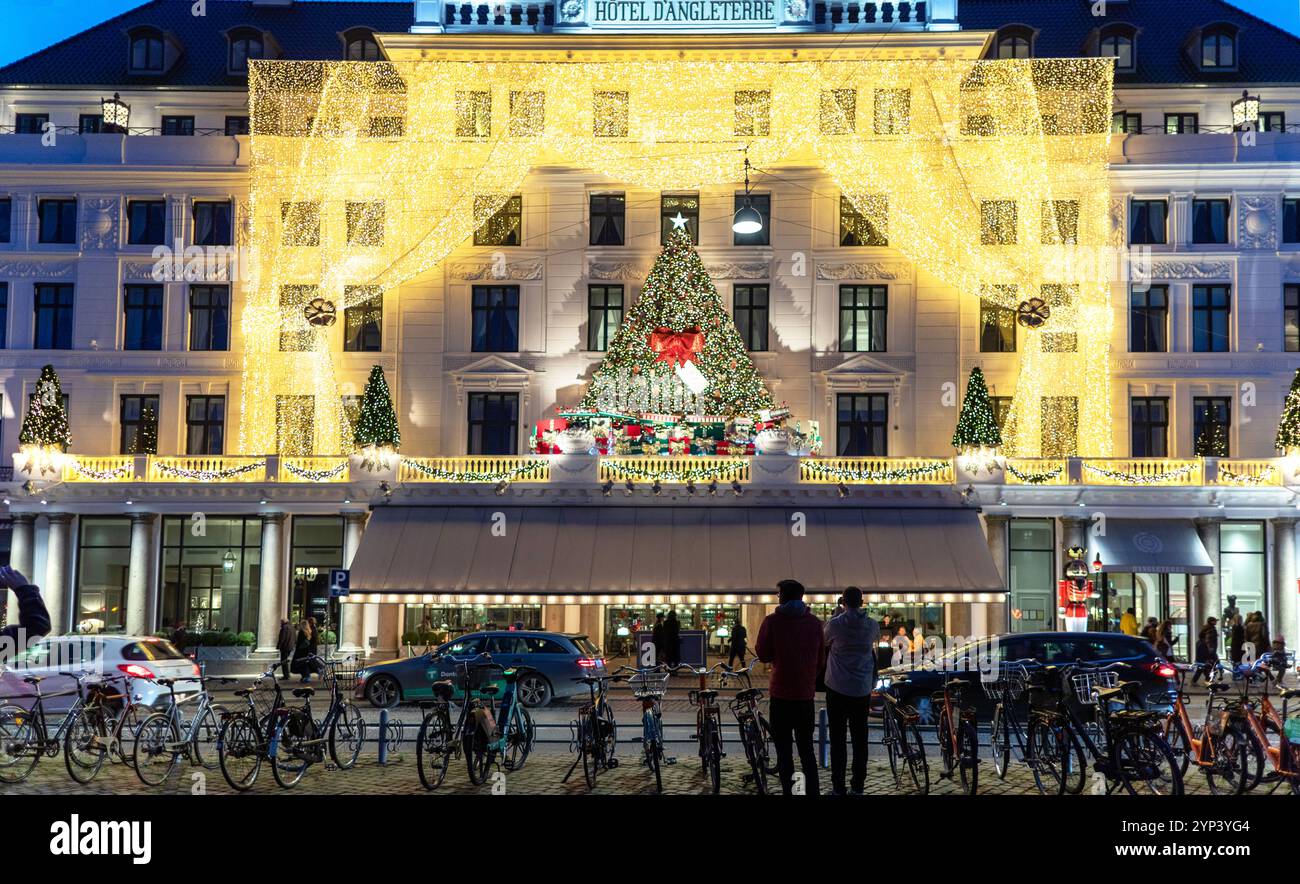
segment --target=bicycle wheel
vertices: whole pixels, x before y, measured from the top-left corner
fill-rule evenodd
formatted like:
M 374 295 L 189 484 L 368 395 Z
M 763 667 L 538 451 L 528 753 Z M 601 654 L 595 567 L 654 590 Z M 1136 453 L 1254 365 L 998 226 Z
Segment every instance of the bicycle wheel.
M 753 718 L 745 718 L 741 733 L 751 771 L 756 793 L 762 795 L 768 794 L 766 767 L 765 762 L 761 756 L 761 735 L 757 723 Z
M 1026 755 L 1038 789 L 1042 795 L 1060 795 L 1066 792 L 1069 755 L 1068 737 L 1063 726 L 1040 718 L 1031 718 L 1027 738 Z
M 766 766 L 766 771 L 769 776 L 776 776 L 779 772 L 771 735 L 771 727 L 761 712 L 757 716 L 762 737 L 763 755 Z
M 247 715 L 239 715 L 225 721 L 219 732 L 217 744 L 219 766 L 224 778 L 231 788 L 241 792 L 249 790 L 257 780 L 263 759 L 263 748 L 261 734 L 256 722 Z
M 963 789 L 968 795 L 975 795 L 977 790 L 979 766 L 979 747 L 977 730 L 973 721 L 963 720 L 959 725 L 958 738 L 959 742 L 957 764 Z
M 221 715 L 217 707 L 208 707 L 192 725 L 190 736 L 190 746 L 194 762 L 205 769 L 214 771 L 219 765 L 217 743 L 221 727 Z
M 1250 751 L 1250 738 L 1236 726 L 1230 724 L 1224 731 L 1213 738 L 1215 755 L 1212 766 L 1203 768 L 1211 792 L 1216 795 L 1239 795 L 1244 793 L 1252 773 L 1251 765 L 1253 761 Z M 1179 772 L 1185 774 L 1185 769 Z
M 1181 774 L 1185 776 L 1190 765 L 1193 751 L 1181 723 L 1175 714 L 1171 713 L 1165 720 L 1162 730 L 1162 736 L 1168 744 L 1173 752 Z
M 948 715 L 941 710 L 939 716 L 937 737 L 939 745 L 942 768 L 942 776 L 947 777 L 951 776 L 957 764 L 957 754 L 954 750 L 952 725 Z
M 156 786 L 163 785 L 178 765 L 182 750 L 179 730 L 171 716 L 166 713 L 154 713 L 144 720 L 137 734 L 133 754 L 133 763 L 138 777 L 145 785 Z
M 448 709 L 444 707 L 439 707 L 432 710 L 424 717 L 417 737 L 417 768 L 421 782 L 425 789 L 431 791 L 437 789 L 444 781 L 452 753 L 452 729 Z
M 710 716 L 706 718 L 705 758 L 707 759 L 705 768 L 706 782 L 711 787 L 711 793 L 715 795 L 720 794 L 721 780 L 721 759 L 722 755 L 720 725 L 715 716 Z
M 921 795 L 928 795 L 930 784 L 928 761 L 918 728 L 915 723 L 907 723 L 903 729 L 904 738 L 903 743 L 904 754 L 910 779 L 915 790 Z
M 903 783 L 899 769 L 900 743 L 899 727 L 895 715 L 891 709 L 887 707 L 885 713 L 885 733 L 882 739 L 885 747 L 891 771 L 895 784 L 901 787 Z
M 657 793 L 662 793 L 662 766 L 663 756 L 661 728 L 653 713 L 648 711 L 643 718 L 643 745 L 646 767 L 653 773 Z
M 1110 754 L 1120 784 L 1130 795 L 1181 795 L 1183 791 L 1182 778 L 1172 751 L 1164 740 L 1157 733 L 1144 731 L 1127 731 L 1116 738 Z
M 579 719 L 577 739 L 577 745 L 584 774 L 584 778 L 589 789 L 594 789 L 598 770 L 598 742 L 591 734 L 593 715 Z
M 109 721 L 108 730 L 110 734 L 115 735 L 115 739 L 110 740 L 111 754 L 111 761 L 128 765 L 133 765 L 135 738 L 142 720 L 135 706 L 131 705 L 126 708 L 120 717 L 113 718 Z
M 356 763 L 363 748 L 365 737 L 365 721 L 359 709 L 351 702 L 343 702 L 337 715 L 331 723 L 328 739 L 328 747 L 330 756 L 337 768 L 344 770 L 351 769 Z
M 104 747 L 104 738 L 106 731 L 102 714 L 97 711 L 82 711 L 71 721 L 65 733 L 63 745 L 65 765 L 71 779 L 83 785 L 92 781 L 101 769 L 107 753 Z
M 992 761 L 995 773 L 999 779 L 1005 779 L 1009 768 L 1011 748 L 1007 717 L 1003 705 L 1000 703 L 995 706 L 992 718 L 990 733 L 990 741 Z
M 465 736 L 463 740 L 469 778 L 474 785 L 481 785 L 486 782 L 490 768 L 493 762 L 495 751 L 491 748 L 492 736 L 486 732 L 484 724 L 473 717 L 469 723 L 470 731 Z
M 0 707 L 0 782 L 14 784 L 21 782 L 29 776 L 39 761 L 40 754 L 39 747 L 40 740 L 34 729 L 34 719 L 28 711 L 16 706 Z
M 317 727 L 313 719 L 304 710 L 294 709 L 279 719 L 273 739 L 273 749 L 270 754 L 272 774 L 278 785 L 285 789 L 293 788 L 301 781 L 312 762 L 312 745 L 318 738 Z
M 523 768 L 534 746 L 536 734 L 536 728 L 527 709 L 516 702 L 505 738 L 506 745 L 503 755 L 503 765 L 506 770 L 513 772 Z

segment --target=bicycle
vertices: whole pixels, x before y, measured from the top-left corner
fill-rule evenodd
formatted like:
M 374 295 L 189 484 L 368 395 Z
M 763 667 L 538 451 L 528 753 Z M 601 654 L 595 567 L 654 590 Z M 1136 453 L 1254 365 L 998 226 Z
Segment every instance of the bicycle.
M 899 679 L 882 689 L 873 693 L 883 701 L 882 713 L 884 724 L 882 742 L 885 747 L 894 781 L 901 788 L 904 784 L 900 766 L 906 770 L 914 790 L 921 795 L 928 795 L 930 786 L 928 761 L 918 727 L 920 715 L 914 707 L 901 703 L 895 692 L 899 684 L 905 684 L 907 679 Z
M 743 777 L 743 782 L 753 782 L 757 794 L 764 795 L 769 793 L 767 777 L 778 773 L 771 745 L 770 727 L 759 706 L 763 691 L 752 687 L 751 671 L 758 661 L 755 657 L 748 666 L 741 670 L 723 669 L 720 674 L 723 685 L 732 680 L 739 681 L 742 686 L 728 705 L 736 719 L 742 743 L 751 772 Z
M 639 739 L 643 749 L 643 764 L 653 773 L 657 793 L 662 793 L 662 765 L 675 763 L 675 759 L 664 755 L 664 736 L 661 705 L 670 675 L 664 664 L 652 667 L 638 668 L 622 666 L 610 680 L 626 681 L 636 699 L 642 704 L 642 735 Z
M 34 699 L 30 710 L 10 703 L 0 708 L 0 782 L 10 784 L 20 783 L 30 776 L 42 757 L 54 758 L 69 743 L 87 706 L 85 682 L 97 673 L 86 671 L 76 676 L 76 699 L 52 734 L 44 704 L 47 698 L 71 695 L 71 691 L 45 696 L 39 686 L 48 676 L 26 675 L 22 680 L 34 689 Z M 79 782 L 89 782 L 102 766 L 102 756 L 97 764 L 89 762 L 95 769 L 85 781 L 78 779 L 73 765 L 88 770 L 80 761 L 65 758 L 65 765 L 73 779 Z M 83 738 L 75 737 L 79 748 Z M 97 705 L 103 701 L 96 698 L 93 703 Z
M 617 740 L 617 725 L 613 711 L 608 699 L 608 683 L 613 675 L 602 674 L 577 677 L 573 680 L 586 684 L 590 694 L 589 702 L 580 707 L 577 719 L 571 722 L 572 741 L 570 749 L 579 755 L 561 781 L 566 783 L 579 764 L 583 767 L 584 777 L 589 789 L 594 789 L 597 776 L 601 770 L 617 768 L 619 762 L 615 755 Z
M 943 691 L 932 693 L 931 702 L 939 704 L 938 737 L 942 767 L 940 778 L 955 780 L 954 774 L 959 776 L 963 791 L 969 795 L 976 795 L 979 768 L 978 735 L 975 708 L 961 705 L 962 694 L 969 684 L 966 680 L 952 677 L 952 673 L 944 673 Z
M 224 707 L 212 704 L 205 677 L 202 673 L 198 676 L 149 679 L 168 690 L 168 705 L 166 711 L 153 713 L 143 720 L 136 734 L 132 760 L 137 776 L 146 785 L 161 786 L 174 771 L 183 755 L 192 765 L 212 770 L 220 765 L 215 741 L 221 728 L 218 722 L 229 714 Z M 198 682 L 197 707 L 189 723 L 184 721 L 175 692 L 175 684 L 182 681 Z M 233 678 L 220 678 L 221 683 L 234 683 Z
M 694 738 L 697 743 L 702 774 L 713 795 L 719 794 L 721 789 L 721 760 L 724 756 L 721 719 L 721 708 L 717 701 L 718 689 L 707 687 L 710 677 L 720 678 L 721 663 L 709 668 L 699 668 L 683 663 L 669 669 L 674 674 L 683 671 L 698 676 L 700 686 L 687 692 L 690 705 L 696 708 L 696 729 Z
M 1261 769 L 1253 784 L 1248 787 L 1253 789 L 1262 782 L 1271 782 L 1275 784 L 1269 793 L 1276 791 L 1284 782 L 1289 784 L 1293 794 L 1300 795 L 1300 717 L 1288 718 L 1289 700 L 1300 696 L 1300 689 L 1278 687 L 1277 694 L 1283 700 L 1282 711 L 1278 711 L 1269 698 L 1267 685 L 1275 679 L 1271 666 L 1258 660 L 1253 666 L 1242 669 L 1245 684 L 1240 710 L 1252 741 L 1262 757 L 1268 760 L 1271 771 L 1264 775 Z M 1249 685 L 1252 680 L 1263 680 L 1263 689 L 1257 702 L 1249 699 Z
M 469 764 L 485 772 L 496 763 L 499 755 L 504 771 L 511 772 L 522 770 L 535 744 L 536 728 L 529 712 L 518 696 L 517 684 L 521 667 L 501 668 L 502 677 L 505 686 L 499 709 L 495 706 L 496 685 L 485 686 L 480 692 L 483 698 L 470 748 L 475 757 Z
M 1217 795 L 1238 795 L 1244 792 L 1250 778 L 1249 771 L 1252 742 L 1249 735 L 1234 717 L 1232 703 L 1216 703 L 1216 695 L 1232 690 L 1229 684 L 1213 680 L 1209 683 L 1204 720 L 1194 725 L 1185 704 L 1185 682 L 1188 673 L 1203 669 L 1203 665 L 1173 664 L 1177 674 L 1177 687 L 1172 693 L 1172 708 L 1165 720 L 1162 734 L 1178 761 L 1180 772 L 1184 777 L 1193 762 L 1204 772 L 1211 793 Z
M 424 789 L 433 791 L 443 783 L 452 757 L 458 754 L 464 755 L 470 780 L 474 785 L 481 785 L 486 781 L 490 759 L 487 749 L 489 742 L 484 738 L 491 718 L 491 710 L 484 708 L 482 696 L 492 696 L 496 690 L 493 673 L 504 669 L 485 653 L 456 664 L 456 677 L 463 685 L 463 697 L 454 727 L 450 715 L 451 702 L 456 686 L 452 678 L 441 679 L 431 684 L 434 699 L 420 704 L 425 711 L 417 737 L 417 771 Z
M 279 716 L 268 747 L 268 757 L 272 764 L 272 774 L 278 785 L 286 789 L 292 788 L 300 782 L 312 764 L 325 763 L 327 751 L 335 769 L 345 770 L 354 767 L 364 742 L 365 722 L 358 708 L 343 697 L 338 672 L 341 662 L 330 662 L 316 655 L 311 659 L 323 676 L 322 684 L 330 693 L 330 702 L 325 714 L 318 722 L 312 714 L 311 701 L 317 690 L 312 687 L 295 688 L 291 693 L 304 701 L 302 706 L 287 709 Z
M 279 666 L 278 662 L 255 680 L 250 688 L 235 691 L 235 695 L 246 700 L 245 710 L 227 715 L 218 733 L 217 744 L 219 766 L 225 780 L 236 791 L 246 791 L 252 788 L 260 773 L 262 762 L 266 756 L 277 713 L 283 706 L 283 693 L 274 673 Z
M 1027 758 L 1027 745 L 1025 732 L 1017 716 L 1015 705 L 1025 695 L 1029 672 L 1022 663 L 1001 663 L 992 672 L 993 678 L 980 680 L 988 698 L 994 702 L 990 731 L 990 745 L 994 772 L 999 779 L 1005 780 L 1014 751 L 1018 761 L 1024 763 Z
M 1150 794 L 1182 795 L 1183 779 L 1172 750 L 1160 734 L 1162 713 L 1132 708 L 1132 696 L 1141 683 L 1119 681 L 1116 669 L 1128 667 L 1124 662 L 1100 665 L 1077 661 L 1071 664 L 1042 666 L 1031 681 L 1030 690 L 1034 697 L 1049 696 L 1049 704 L 1036 703 L 1030 719 L 1028 739 L 1036 785 L 1042 794 L 1064 794 L 1069 784 L 1071 770 L 1077 767 L 1082 778 L 1084 751 L 1093 760 L 1092 769 L 1105 776 L 1105 795 L 1122 787 L 1131 795 L 1139 795 L 1139 787 Z M 1086 723 L 1075 707 L 1094 709 L 1093 721 Z M 1071 688 L 1076 703 L 1067 702 L 1066 695 Z M 1123 709 L 1111 710 L 1111 704 L 1122 705 Z

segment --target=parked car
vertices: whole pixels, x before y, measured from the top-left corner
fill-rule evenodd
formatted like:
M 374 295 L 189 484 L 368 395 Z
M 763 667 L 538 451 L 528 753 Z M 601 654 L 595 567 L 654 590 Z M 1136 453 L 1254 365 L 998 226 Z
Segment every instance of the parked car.
M 1082 661 L 1103 664 L 1122 662 L 1130 665 L 1128 669 L 1120 671 L 1120 680 L 1141 682 L 1139 698 L 1146 709 L 1168 710 L 1175 669 L 1145 639 L 1118 633 L 1096 632 L 1007 633 L 991 637 L 982 644 L 965 645 L 946 652 L 937 661 L 888 668 L 880 672 L 879 688 L 894 687 L 902 701 L 916 707 L 925 723 L 935 722 L 935 715 L 931 695 L 942 691 L 945 671 L 968 670 L 963 677 L 969 685 L 964 694 L 965 702 L 974 706 L 981 721 L 991 720 L 993 703 L 981 686 L 980 657 L 984 656 L 986 669 L 994 646 L 999 663 L 1022 661 L 1057 665 Z
M 0 703 L 30 707 L 35 690 L 22 679 L 30 674 L 43 677 L 40 687 L 47 712 L 59 712 L 70 708 L 76 698 L 76 677 L 89 670 L 104 678 L 125 676 L 129 696 L 138 696 L 143 704 L 160 709 L 167 699 L 168 689 L 155 683 L 157 678 L 186 679 L 175 684 L 177 698 L 186 698 L 200 690 L 198 666 L 167 640 L 150 636 L 63 635 L 46 637 L 30 645 L 0 672 Z
M 605 672 L 605 663 L 600 650 L 586 635 L 539 631 L 487 631 L 464 635 L 417 657 L 368 664 L 357 673 L 355 695 L 378 708 L 390 708 L 400 703 L 432 697 L 432 682 L 455 676 L 457 664 L 485 652 L 503 666 L 522 668 L 517 684 L 518 696 L 526 707 L 543 707 L 553 699 L 587 694 L 586 686 L 574 680 L 584 675 Z M 455 697 L 461 693 L 458 682 Z

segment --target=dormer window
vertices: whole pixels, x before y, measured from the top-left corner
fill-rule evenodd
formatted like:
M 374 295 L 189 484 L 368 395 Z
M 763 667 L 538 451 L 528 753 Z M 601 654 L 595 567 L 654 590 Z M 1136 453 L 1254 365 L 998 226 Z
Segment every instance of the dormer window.
M 996 36 L 994 48 L 994 57 L 998 59 L 1026 59 L 1032 57 L 1032 30 L 1019 26 L 1003 28 Z
M 131 73 L 161 73 L 164 69 L 164 40 L 161 32 L 151 28 L 137 30 L 130 34 L 130 49 L 129 68 Z
M 348 31 L 343 35 L 346 49 L 345 58 L 349 61 L 374 61 L 381 60 L 382 56 L 378 43 L 371 31 L 361 28 Z
M 1231 70 L 1237 66 L 1236 31 L 1228 25 L 1215 25 L 1203 30 L 1201 36 L 1200 66 L 1206 70 Z
M 265 45 L 262 33 L 254 30 L 244 29 L 230 33 L 229 42 L 228 71 L 233 74 L 246 74 L 248 70 L 248 61 L 265 58 Z
M 1098 53 L 1100 57 L 1115 57 L 1115 68 L 1117 72 L 1132 72 L 1135 68 L 1135 43 L 1133 34 L 1130 30 L 1122 28 L 1111 28 L 1103 31 L 1100 36 Z

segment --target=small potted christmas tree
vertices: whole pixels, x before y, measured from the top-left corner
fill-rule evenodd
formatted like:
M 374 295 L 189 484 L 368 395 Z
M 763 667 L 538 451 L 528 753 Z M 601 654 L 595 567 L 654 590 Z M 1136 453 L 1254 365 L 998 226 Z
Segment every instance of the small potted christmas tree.
M 151 406 L 146 405 L 141 409 L 139 426 L 133 441 L 132 451 L 127 452 L 136 455 L 157 454 L 158 423 L 157 414 Z
M 982 467 L 992 474 L 999 465 L 998 459 L 1002 442 L 1002 436 L 982 370 L 975 366 L 971 371 L 964 399 L 952 439 L 952 443 L 958 452 L 959 468 L 977 475 Z
M 374 365 L 363 392 L 358 419 L 353 429 L 355 447 L 354 466 L 372 473 L 386 471 L 392 468 L 396 455 L 400 448 L 400 428 L 388 385 L 381 366 Z
M 46 365 L 42 369 L 20 430 L 19 443 L 20 468 L 30 476 L 58 473 L 62 466 L 64 456 L 70 445 L 69 425 L 59 378 L 52 365 Z
M 1297 370 L 1284 401 L 1275 440 L 1275 448 L 1281 456 L 1300 463 L 1300 369 Z

